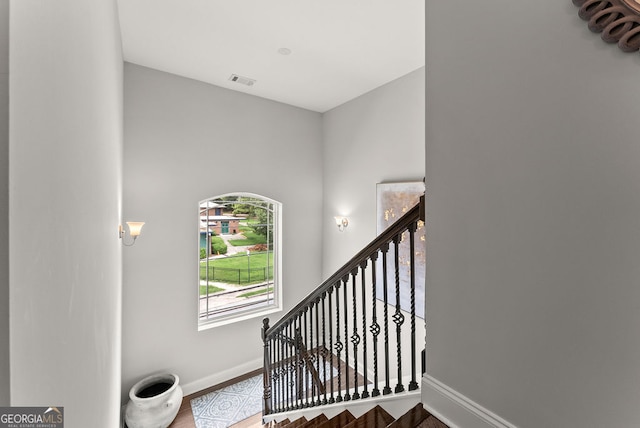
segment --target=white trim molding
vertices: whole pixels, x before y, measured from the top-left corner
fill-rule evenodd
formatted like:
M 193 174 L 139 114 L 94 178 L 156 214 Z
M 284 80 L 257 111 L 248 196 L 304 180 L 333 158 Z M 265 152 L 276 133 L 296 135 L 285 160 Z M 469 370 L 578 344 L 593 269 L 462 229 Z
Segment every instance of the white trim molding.
M 209 376 L 194 381 L 187 384 L 181 385 L 185 396 L 201 391 L 215 385 L 222 383 L 258 369 L 263 366 L 263 361 L 261 358 L 245 363 L 241 364 L 230 369 L 218 372 Z
M 422 379 L 422 401 L 426 409 L 445 424 L 451 428 L 517 428 L 517 427 L 482 406 L 456 391 L 429 375 L 425 374 Z

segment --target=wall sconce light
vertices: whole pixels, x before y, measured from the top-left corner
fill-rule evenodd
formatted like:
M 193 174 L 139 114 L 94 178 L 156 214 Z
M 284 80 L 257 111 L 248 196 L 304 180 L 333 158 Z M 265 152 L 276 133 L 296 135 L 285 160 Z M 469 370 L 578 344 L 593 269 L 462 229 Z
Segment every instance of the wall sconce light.
M 338 228 L 341 232 L 348 226 L 349 222 L 347 217 L 337 216 L 333 217 L 335 218 L 336 224 Z
M 133 246 L 137 238 L 141 234 L 141 230 L 145 222 L 126 222 L 129 228 L 129 234 L 133 239 L 131 243 L 127 244 L 124 239 L 125 235 L 125 231 L 122 225 L 119 225 L 119 238 L 122 239 L 122 244 L 126 246 Z

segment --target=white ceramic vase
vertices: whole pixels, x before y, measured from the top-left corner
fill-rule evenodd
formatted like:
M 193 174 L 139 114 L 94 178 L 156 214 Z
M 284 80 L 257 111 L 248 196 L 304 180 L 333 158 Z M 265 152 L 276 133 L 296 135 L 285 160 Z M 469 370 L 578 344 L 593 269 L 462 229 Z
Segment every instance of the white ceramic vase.
M 165 373 L 148 376 L 135 384 L 129 392 L 129 401 L 126 406 L 125 415 L 125 421 L 128 428 L 167 428 L 175 418 L 182 402 L 183 392 L 179 384 L 179 379 L 178 375 Z

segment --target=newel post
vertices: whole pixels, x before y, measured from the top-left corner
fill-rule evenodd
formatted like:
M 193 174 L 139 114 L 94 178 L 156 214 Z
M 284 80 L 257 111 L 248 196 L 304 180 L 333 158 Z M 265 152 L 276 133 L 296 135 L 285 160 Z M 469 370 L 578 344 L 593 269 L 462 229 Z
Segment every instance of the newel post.
M 269 318 L 264 318 L 263 321 L 262 333 L 263 347 L 263 385 L 264 389 L 263 396 L 263 414 L 267 415 L 271 413 L 271 378 L 269 342 L 267 338 L 267 334 L 269 327 Z

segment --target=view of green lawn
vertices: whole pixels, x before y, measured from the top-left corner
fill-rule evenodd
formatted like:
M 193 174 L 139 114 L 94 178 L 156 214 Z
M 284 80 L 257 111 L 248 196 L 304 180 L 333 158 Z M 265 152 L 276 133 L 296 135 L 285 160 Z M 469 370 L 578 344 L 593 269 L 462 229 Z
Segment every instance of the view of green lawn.
M 249 246 L 259 244 L 264 244 L 267 242 L 265 236 L 257 234 L 251 227 L 241 225 L 239 228 L 240 231 L 245 238 L 246 239 L 232 239 L 228 241 L 230 245 L 237 246 Z
M 227 257 L 200 262 L 200 280 L 207 280 L 207 263 L 208 265 L 208 281 L 221 282 L 238 285 L 244 285 L 262 282 L 273 279 L 273 252 L 255 252 L 248 256 L 244 253 Z

